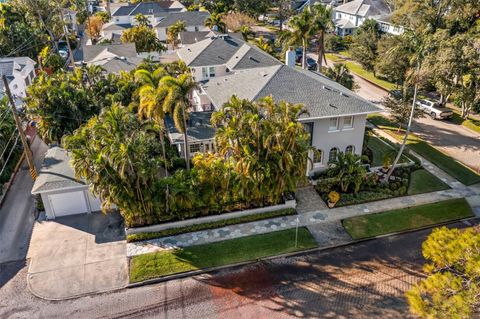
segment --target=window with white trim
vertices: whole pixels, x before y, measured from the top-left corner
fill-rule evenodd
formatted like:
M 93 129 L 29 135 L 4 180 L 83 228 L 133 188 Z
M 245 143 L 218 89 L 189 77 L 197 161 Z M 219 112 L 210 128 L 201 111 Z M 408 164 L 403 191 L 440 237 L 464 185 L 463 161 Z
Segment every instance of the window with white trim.
M 337 117 L 333 118 L 330 118 L 329 121 L 329 131 L 338 131 L 339 127 L 338 126 L 339 122 L 339 118 Z
M 208 78 L 209 76 L 208 67 L 202 67 L 202 78 Z
M 355 147 L 352 145 L 350 145 L 346 147 L 345 154 L 349 154 L 348 153 L 352 154 L 354 153 Z
M 338 148 L 335 147 L 331 149 L 329 153 L 329 162 L 336 161 L 338 153 Z
M 349 129 L 353 128 L 354 119 L 353 116 L 346 116 L 348 117 L 344 117 L 343 126 L 344 129 Z
M 209 76 L 211 77 L 215 77 L 216 75 L 216 68 L 214 67 L 209 67 Z
M 190 153 L 193 154 L 199 152 L 200 152 L 200 144 L 191 144 L 189 145 L 190 149 Z

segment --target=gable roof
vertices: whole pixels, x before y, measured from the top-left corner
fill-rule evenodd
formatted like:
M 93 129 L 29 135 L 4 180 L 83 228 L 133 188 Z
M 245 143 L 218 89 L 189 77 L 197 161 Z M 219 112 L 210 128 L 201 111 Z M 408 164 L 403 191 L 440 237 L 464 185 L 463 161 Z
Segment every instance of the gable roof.
M 94 62 L 96 60 L 101 58 L 118 56 L 116 57 L 137 57 L 136 47 L 134 43 L 124 43 L 120 44 L 98 45 L 83 45 L 76 53 L 74 57 L 75 61 L 82 61 L 86 63 Z
M 283 65 L 277 65 L 269 67 L 244 70 L 230 75 L 211 79 L 202 86 L 214 105 L 218 108 L 228 101 L 232 95 L 236 95 L 240 98 L 255 100 L 271 95 L 277 101 L 284 100 L 291 103 L 302 103 L 310 114 L 302 118 L 323 118 L 358 114 L 377 113 L 380 109 L 339 84 L 317 73 L 303 70 L 299 70 Z
M 214 36 L 216 34 L 212 31 L 198 31 L 194 32 L 190 31 L 185 31 L 179 33 L 180 42 L 184 45 L 190 45 L 198 42 L 201 41 L 210 36 Z
M 171 11 L 180 11 L 184 8 L 180 7 L 173 7 L 171 6 L 177 2 L 175 1 L 170 1 L 162 0 L 164 1 L 152 2 L 141 2 L 137 4 L 133 5 L 122 6 L 117 9 L 111 16 L 134 16 L 138 14 L 147 15 L 153 15 L 157 16 L 159 14 Z
M 206 19 L 211 15 L 207 12 L 197 11 L 187 11 L 183 12 L 171 12 L 164 15 L 159 15 L 164 17 L 153 27 L 167 27 L 179 21 L 184 21 L 186 24 L 186 26 L 203 26 Z
M 198 66 L 226 65 L 231 69 L 237 68 L 240 69 L 276 65 L 282 63 L 259 49 L 249 44 L 242 40 L 232 36 L 226 35 L 217 35 L 198 42 L 178 50 L 177 53 L 182 60 L 189 66 L 193 67 Z
M 44 161 L 33 186 L 31 193 L 34 194 L 60 189 L 75 187 L 85 187 L 86 185 L 83 181 L 76 178 L 73 169 L 70 164 L 70 157 L 67 151 L 60 147 L 56 146 L 49 149 L 46 154 Z
M 383 15 L 390 14 L 391 10 L 384 0 L 355 0 L 350 2 L 343 4 L 335 8 L 335 11 L 337 11 L 353 15 L 356 15 L 364 17 L 370 17 Z
M 133 27 L 131 24 L 115 24 L 113 21 L 102 26 L 102 31 L 119 31 L 129 29 Z
M 119 58 L 121 57 L 115 57 L 111 58 L 108 58 L 102 61 L 93 64 L 101 66 L 108 74 L 113 73 L 117 74 L 123 71 L 129 72 L 134 69 L 142 62 L 142 58 L 132 57 L 128 57 L 130 58 L 125 57 Z

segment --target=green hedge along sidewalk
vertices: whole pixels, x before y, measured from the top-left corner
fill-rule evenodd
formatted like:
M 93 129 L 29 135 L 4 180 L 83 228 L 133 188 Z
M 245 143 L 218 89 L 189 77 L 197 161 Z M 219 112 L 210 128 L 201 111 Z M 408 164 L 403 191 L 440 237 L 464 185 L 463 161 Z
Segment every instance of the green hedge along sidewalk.
M 306 227 L 298 228 L 298 237 L 297 246 L 295 246 L 296 229 L 291 229 L 264 234 L 245 237 L 213 243 L 195 246 L 140 255 L 132 257 L 130 261 L 130 282 L 138 282 L 159 277 L 196 270 L 255 260 L 261 258 L 287 253 L 309 249 L 317 247 L 316 241 Z
M 369 238 L 381 235 L 403 231 L 412 230 L 441 223 L 472 217 L 473 213 L 471 207 L 465 199 L 454 199 L 440 202 L 401 209 L 348 218 L 342 221 L 344 227 L 351 237 L 355 240 Z

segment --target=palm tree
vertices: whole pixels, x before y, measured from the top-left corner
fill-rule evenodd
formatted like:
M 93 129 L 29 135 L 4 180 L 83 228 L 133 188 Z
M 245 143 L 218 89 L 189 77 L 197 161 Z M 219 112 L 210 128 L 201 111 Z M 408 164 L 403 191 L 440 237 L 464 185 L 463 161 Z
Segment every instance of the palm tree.
M 285 31 L 280 35 L 279 40 L 284 43 L 284 47 L 289 47 L 297 45 L 301 45 L 303 50 L 302 59 L 302 68 L 306 70 L 306 52 L 309 40 L 312 34 L 313 16 L 309 8 L 305 8 L 301 13 L 295 16 L 290 20 L 288 24 L 292 31 L 288 30 Z
M 408 44 L 410 51 L 410 57 L 409 61 L 410 67 L 407 72 L 406 83 L 406 90 L 408 90 L 408 84 L 414 84 L 414 90 L 412 104 L 409 119 L 403 140 L 397 155 L 385 177 L 384 181 L 388 182 L 394 170 L 404 151 L 411 129 L 412 123 L 415 113 L 418 85 L 420 81 L 420 70 L 424 55 L 424 40 L 422 35 L 410 30 L 402 34 Z M 399 49 L 397 48 L 392 48 L 392 50 Z
M 187 114 L 186 110 L 190 107 L 189 94 L 198 86 L 190 74 L 181 74 L 177 78 L 170 76 L 166 76 L 161 79 L 157 94 L 162 97 L 164 112 L 172 114 L 175 126 L 179 132 L 184 133 L 184 153 L 187 171 L 190 169 L 187 124 Z
M 324 72 L 326 76 L 342 85 L 347 88 L 351 90 L 355 90 L 357 86 L 352 75 L 351 74 L 348 68 L 342 63 L 335 63 L 332 68 L 327 68 L 325 72 Z
M 162 92 L 159 92 L 159 83 L 161 78 L 167 74 L 166 70 L 162 67 L 158 67 L 153 73 L 146 70 L 139 69 L 134 74 L 136 82 L 142 84 L 139 90 L 139 96 L 140 100 L 138 110 L 138 115 L 142 118 L 147 118 L 152 120 L 157 124 L 162 148 L 162 154 L 164 161 L 165 173 L 168 177 L 168 167 L 165 147 L 164 132 L 165 127 L 164 123 L 165 119 L 165 114 L 162 103 L 164 97 Z
M 141 14 L 136 14 L 134 18 L 138 25 L 143 26 L 149 26 L 150 24 L 150 20 L 145 15 Z
M 243 25 L 239 30 L 239 31 L 242 35 L 243 39 L 246 41 L 248 41 L 249 37 L 254 35 L 255 34 L 248 25 Z
M 317 67 L 317 71 L 321 72 L 322 63 L 323 59 L 326 63 L 325 52 L 325 33 L 329 30 L 334 28 L 334 24 L 332 18 L 332 9 L 325 6 L 317 2 L 312 8 L 313 18 L 313 22 L 312 26 L 313 32 L 318 34 L 318 50 Z
M 205 26 L 206 26 L 213 30 L 214 30 L 215 27 L 219 32 L 226 32 L 226 25 L 223 21 L 223 15 L 219 13 L 214 13 L 210 15 L 210 17 L 205 20 Z
M 172 44 L 174 49 L 175 49 L 178 43 L 178 34 L 187 30 L 186 22 L 184 21 L 180 21 L 180 20 L 168 27 L 167 38 L 168 36 L 168 42 Z
M 271 54 L 273 53 L 273 49 L 272 44 L 268 39 L 266 39 L 262 36 L 255 40 L 257 47 L 269 54 Z

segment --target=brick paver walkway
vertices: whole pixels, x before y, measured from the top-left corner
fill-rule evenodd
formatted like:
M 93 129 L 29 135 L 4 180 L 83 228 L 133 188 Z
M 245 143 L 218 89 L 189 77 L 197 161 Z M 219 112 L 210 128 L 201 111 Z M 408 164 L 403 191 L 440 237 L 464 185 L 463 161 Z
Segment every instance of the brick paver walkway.
M 476 214 L 480 215 L 480 185 L 475 185 L 468 187 L 459 182 L 419 155 L 413 154 L 421 160 L 423 167 L 449 185 L 451 189 L 429 193 L 393 198 L 369 203 L 329 209 L 321 199 L 313 187 L 305 187 L 297 190 L 297 207 L 298 215 L 288 216 L 230 226 L 214 229 L 190 233 L 127 244 L 127 256 L 133 256 L 168 249 L 210 243 L 257 234 L 261 234 L 296 227 L 297 223 L 300 227 L 307 226 L 320 246 L 325 247 L 352 241 L 341 225 L 341 220 L 350 217 L 438 202 L 456 198 L 467 198 Z M 376 133 L 389 139 L 393 138 L 382 131 L 374 129 Z

